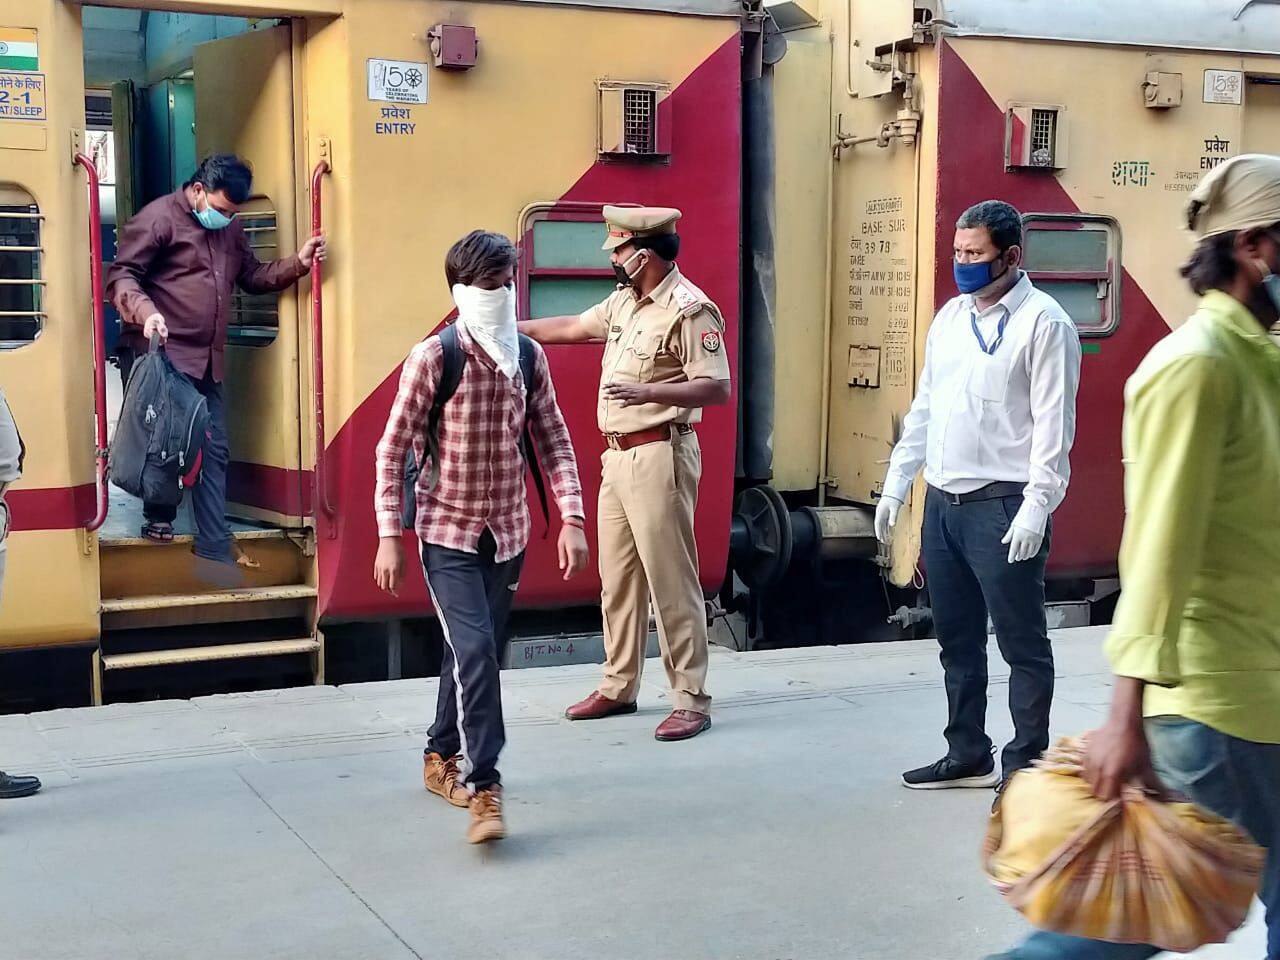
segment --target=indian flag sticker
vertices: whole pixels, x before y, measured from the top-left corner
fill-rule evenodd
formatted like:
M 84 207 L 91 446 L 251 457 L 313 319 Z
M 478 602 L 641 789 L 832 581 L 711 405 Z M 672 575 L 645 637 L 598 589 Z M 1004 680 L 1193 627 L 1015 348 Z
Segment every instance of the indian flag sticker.
M 35 29 L 7 27 L 0 26 L 0 70 L 23 71 L 37 71 L 39 66 L 38 58 L 37 33 Z

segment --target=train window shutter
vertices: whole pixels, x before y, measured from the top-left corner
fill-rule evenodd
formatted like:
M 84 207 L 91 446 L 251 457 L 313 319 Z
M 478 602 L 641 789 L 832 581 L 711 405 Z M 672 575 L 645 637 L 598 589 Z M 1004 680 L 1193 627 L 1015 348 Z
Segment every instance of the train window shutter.
M 46 282 L 42 275 L 42 235 L 43 217 L 33 197 L 24 190 L 10 184 L 0 184 L 0 349 L 15 349 L 33 342 L 39 335 L 46 320 L 44 290 Z
M 1099 337 L 1111 334 L 1119 323 L 1121 272 L 1119 224 L 1112 218 L 1091 215 L 1030 214 L 1024 217 L 1024 268 L 1038 288 L 1055 298 L 1070 316 L 1082 337 Z
M 1063 105 L 1013 103 L 1006 109 L 1005 150 L 1005 166 L 1007 170 L 1028 169 L 1057 170 L 1065 168 L 1067 164 L 1067 114 Z
M 670 85 L 665 83 L 603 80 L 597 82 L 599 112 L 598 116 L 597 151 L 602 158 L 614 160 L 664 160 L 670 158 L 671 148 L 669 112 L 665 117 L 660 109 L 670 91 Z
M 257 347 L 269 345 L 277 338 L 279 325 L 279 293 L 249 294 L 237 287 L 233 296 L 232 308 L 228 326 L 228 343 L 243 346 Z M 253 252 L 263 263 L 278 259 L 277 215 L 271 200 L 265 196 L 256 195 L 250 197 L 237 217 Z

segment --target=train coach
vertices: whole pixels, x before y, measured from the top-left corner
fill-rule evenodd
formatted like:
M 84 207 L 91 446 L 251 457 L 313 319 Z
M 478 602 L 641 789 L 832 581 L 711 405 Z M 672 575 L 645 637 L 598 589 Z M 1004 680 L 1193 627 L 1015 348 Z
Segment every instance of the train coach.
M 0 379 L 28 445 L 26 476 L 7 494 L 14 520 L 0 633 L 0 662 L 32 652 L 69 651 L 50 662 L 98 701 L 149 670 L 219 661 L 286 663 L 320 681 L 336 637 L 396 636 L 430 614 L 420 578 L 394 599 L 374 587 L 373 453 L 406 352 L 445 321 L 452 307 L 441 266 L 448 245 L 475 226 L 499 230 L 520 240 L 520 312 L 533 318 L 583 309 L 613 289 L 601 251 L 603 204 L 625 202 L 681 207 L 682 267 L 723 309 L 737 403 L 708 411 L 698 430 L 705 464 L 696 527 L 709 613 L 745 610 L 752 644 L 831 643 L 900 635 L 927 620 L 927 587 L 916 536 L 901 536 L 890 556 L 876 548 L 869 521 L 899 422 L 910 403 L 931 315 L 949 297 L 951 224 L 972 201 L 1002 196 L 1026 213 L 1028 270 L 1072 315 L 1086 344 L 1072 490 L 1057 518 L 1050 567 L 1056 596 L 1082 607 L 1113 593 L 1122 510 L 1119 434 L 1122 383 L 1145 351 L 1190 308 L 1175 269 L 1188 247 L 1178 228 L 1184 197 L 1204 170 L 1241 151 L 1280 151 L 1280 9 L 1242 0 L 1155 0 L 1142 6 L 1002 0 L 153 0 L 92 5 L 63 0 L 0 0 Z M 237 590 L 215 589 L 196 576 L 186 535 L 164 546 L 139 539 L 140 509 L 105 482 L 105 450 L 122 391 L 109 359 L 119 324 L 100 288 L 118 225 L 147 202 L 181 186 L 202 154 L 235 151 L 253 164 L 256 190 L 242 220 L 262 259 L 289 254 L 316 228 L 329 235 L 332 257 L 291 292 L 236 298 L 229 338 L 230 497 L 237 539 L 262 563 Z M 600 347 L 576 344 L 547 350 L 592 503 L 603 442 L 593 423 Z M 527 612 L 589 608 L 599 595 L 595 576 L 564 584 L 536 520 L 518 603 Z

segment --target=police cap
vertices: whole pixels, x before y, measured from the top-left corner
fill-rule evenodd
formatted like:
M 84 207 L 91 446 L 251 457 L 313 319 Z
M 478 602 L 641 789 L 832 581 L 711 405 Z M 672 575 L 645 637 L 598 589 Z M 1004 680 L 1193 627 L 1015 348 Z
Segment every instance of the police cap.
M 657 207 L 623 207 L 607 205 L 602 209 L 608 228 L 608 235 L 602 249 L 609 251 L 639 238 L 676 234 L 676 223 L 682 215 L 678 209 Z

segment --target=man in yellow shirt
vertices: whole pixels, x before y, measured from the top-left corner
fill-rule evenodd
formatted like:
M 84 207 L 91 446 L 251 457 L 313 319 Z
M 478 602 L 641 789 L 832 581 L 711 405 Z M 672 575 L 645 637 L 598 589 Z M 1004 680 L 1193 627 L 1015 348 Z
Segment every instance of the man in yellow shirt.
M 1116 678 L 1110 716 L 1089 741 L 1085 773 L 1099 798 L 1113 799 L 1127 780 L 1166 787 L 1235 822 L 1269 851 L 1260 894 L 1267 908 L 1268 958 L 1280 958 L 1280 849 L 1280 775 L 1280 527 L 1280 351 L 1267 332 L 1280 318 L 1280 156 L 1246 155 L 1231 159 L 1208 174 L 1191 195 L 1187 223 L 1200 242 L 1181 272 L 1202 299 L 1190 321 L 1156 345 L 1127 384 L 1124 432 L 1127 519 L 1120 559 L 1123 593 L 1106 649 Z M 1156 955 L 1156 947 L 1096 941 L 1038 932 L 1003 960 L 1130 960 Z

